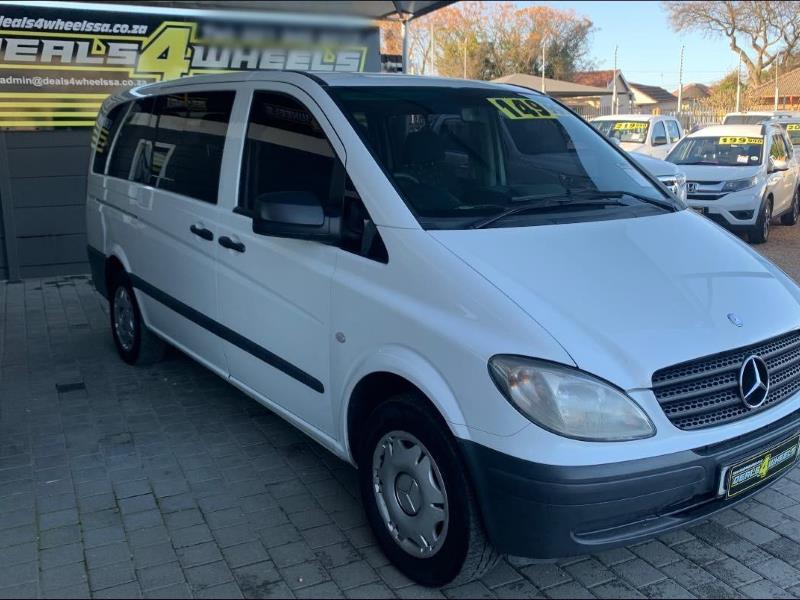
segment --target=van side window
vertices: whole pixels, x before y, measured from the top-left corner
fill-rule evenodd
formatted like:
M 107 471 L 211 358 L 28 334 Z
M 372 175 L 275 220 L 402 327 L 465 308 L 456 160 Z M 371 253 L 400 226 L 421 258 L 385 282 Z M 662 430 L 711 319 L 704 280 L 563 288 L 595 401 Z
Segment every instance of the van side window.
M 680 137 L 680 130 L 677 122 L 673 120 L 667 120 L 666 124 L 669 137 L 669 142 L 672 143 L 679 141 Z
M 99 174 L 104 174 L 108 158 L 110 151 L 110 147 L 115 135 L 121 124 L 123 118 L 129 107 L 129 103 L 123 103 L 113 108 L 108 114 L 103 117 L 98 119 L 93 130 L 92 137 L 92 147 L 95 151 L 92 167 L 93 172 Z
M 311 191 L 324 206 L 329 206 L 335 166 L 338 162 L 333 149 L 320 126 L 309 111 L 296 100 L 284 94 L 267 92 L 255 92 L 249 118 L 243 157 L 239 197 L 239 208 L 249 212 L 253 210 L 257 199 L 266 194 L 289 191 Z
M 655 143 L 656 138 L 662 138 L 666 139 L 666 133 L 663 121 L 658 121 L 653 124 L 651 143 Z
M 218 194 L 219 182 L 224 144 L 235 95 L 233 91 L 212 91 L 156 96 L 154 114 L 157 118 L 157 129 L 152 151 L 152 161 L 149 185 L 210 203 L 216 203 Z
M 777 133 L 772 136 L 772 142 L 770 152 L 770 157 L 776 160 L 787 160 L 787 153 L 785 145 L 784 147 L 783 137 Z
M 135 102 L 125 117 L 115 144 L 113 153 L 109 160 L 108 175 L 141 183 L 148 183 L 152 158 L 152 150 L 155 133 L 156 120 L 152 113 L 153 98 L 147 98 Z

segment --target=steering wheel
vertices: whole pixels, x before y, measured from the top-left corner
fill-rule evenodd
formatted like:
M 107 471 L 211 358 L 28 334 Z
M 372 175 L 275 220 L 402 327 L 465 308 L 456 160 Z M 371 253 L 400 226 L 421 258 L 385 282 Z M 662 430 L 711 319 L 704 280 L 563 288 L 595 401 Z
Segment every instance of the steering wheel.
M 418 178 L 408 173 L 404 172 L 398 172 L 393 175 L 397 179 L 404 179 L 416 184 L 420 183 Z

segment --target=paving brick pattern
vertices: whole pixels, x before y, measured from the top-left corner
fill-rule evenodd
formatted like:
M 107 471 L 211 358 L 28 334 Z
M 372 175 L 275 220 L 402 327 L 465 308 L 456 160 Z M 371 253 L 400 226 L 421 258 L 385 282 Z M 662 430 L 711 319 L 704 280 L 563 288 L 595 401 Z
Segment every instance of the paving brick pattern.
M 437 590 L 416 586 L 390 566 L 370 535 L 358 500 L 355 472 L 277 417 L 177 351 L 153 368 L 132 368 L 118 360 L 110 338 L 106 305 L 83 276 L 0 283 L 0 598 L 57 597 L 135 598 L 394 597 L 407 598 L 472 597 L 629 598 L 656 597 L 800 597 L 800 470 L 796 470 L 754 498 L 693 527 L 626 548 L 548 563 L 509 558 L 478 582 Z M 797 265 L 800 251 L 788 254 L 771 243 L 766 250 Z M 790 229 L 775 228 L 785 238 Z

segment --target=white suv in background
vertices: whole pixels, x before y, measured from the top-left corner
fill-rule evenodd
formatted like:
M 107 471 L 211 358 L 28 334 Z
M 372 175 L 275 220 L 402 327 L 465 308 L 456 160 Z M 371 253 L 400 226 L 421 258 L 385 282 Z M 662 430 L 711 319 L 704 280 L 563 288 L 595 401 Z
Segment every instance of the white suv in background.
M 768 240 L 772 219 L 779 216 L 783 225 L 795 225 L 800 213 L 800 199 L 798 195 L 798 158 L 795 154 L 795 149 L 783 129 L 776 124 L 765 123 L 753 125 L 724 125 L 705 128 L 684 138 L 668 156 L 667 160 L 676 164 L 687 175 L 688 204 L 729 229 L 747 234 L 751 243 L 763 243 Z
M 205 76 L 145 86 L 106 100 L 98 118 L 87 188 L 87 232 L 93 281 L 109 303 L 111 334 L 121 359 L 136 366 L 154 362 L 169 342 L 294 425 L 342 459 L 357 466 L 362 505 L 378 543 L 395 566 L 417 582 L 436 586 L 481 576 L 502 553 L 539 558 L 586 554 L 656 536 L 729 507 L 775 481 L 795 464 L 800 436 L 800 375 L 795 367 L 800 338 L 800 288 L 770 262 L 673 198 L 661 182 L 555 99 L 518 87 L 431 77 L 274 71 Z M 283 459 L 266 436 L 264 470 Z
M 607 137 L 619 140 L 621 148 L 630 152 L 635 152 L 656 158 L 664 159 L 674 146 L 683 136 L 684 132 L 679 122 L 675 117 L 658 115 L 629 115 L 612 115 L 598 117 L 590 120 L 591 124 Z
M 745 111 L 741 112 L 732 112 L 725 115 L 722 122 L 723 125 L 751 125 L 760 124 L 766 122 L 775 122 L 779 123 L 783 120 L 796 116 L 796 113 L 781 111 Z

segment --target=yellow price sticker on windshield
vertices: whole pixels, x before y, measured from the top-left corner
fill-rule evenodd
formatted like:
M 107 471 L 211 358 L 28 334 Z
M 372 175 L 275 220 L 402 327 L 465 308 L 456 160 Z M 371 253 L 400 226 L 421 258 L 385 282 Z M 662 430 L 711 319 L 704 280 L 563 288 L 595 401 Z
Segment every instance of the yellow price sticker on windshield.
M 493 105 L 507 118 L 515 120 L 526 119 L 557 118 L 557 116 L 533 100 L 525 98 L 513 97 L 505 98 L 486 98 Z
M 614 130 L 642 130 L 647 129 L 649 123 L 643 122 L 617 122 L 613 127 Z
M 786 131 L 796 131 L 800 130 L 800 124 L 788 124 L 786 129 L 788 130 Z
M 763 145 L 763 138 L 759 137 L 733 136 L 724 136 L 719 138 L 719 145 L 747 145 L 752 144 L 759 145 Z

